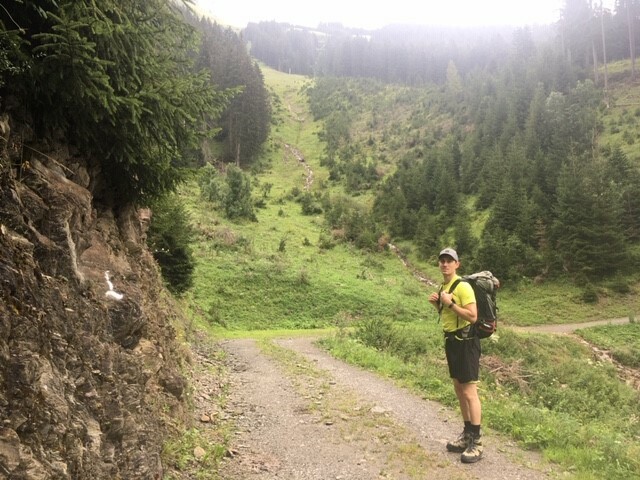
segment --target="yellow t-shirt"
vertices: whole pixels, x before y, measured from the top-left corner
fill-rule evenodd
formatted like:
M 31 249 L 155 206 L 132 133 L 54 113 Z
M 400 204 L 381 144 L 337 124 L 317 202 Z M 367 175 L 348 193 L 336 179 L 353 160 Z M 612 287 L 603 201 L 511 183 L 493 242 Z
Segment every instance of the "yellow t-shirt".
M 461 317 L 457 316 L 454 311 L 446 306 L 441 311 L 441 319 L 444 332 L 452 332 L 468 325 L 470 322 Z M 453 292 L 453 299 L 456 304 L 460 306 L 465 306 L 469 304 L 476 303 L 475 295 L 473 289 L 470 284 L 464 281 L 460 281 Z M 454 276 L 447 284 L 442 286 L 442 291 L 449 292 L 450 287 L 460 276 Z

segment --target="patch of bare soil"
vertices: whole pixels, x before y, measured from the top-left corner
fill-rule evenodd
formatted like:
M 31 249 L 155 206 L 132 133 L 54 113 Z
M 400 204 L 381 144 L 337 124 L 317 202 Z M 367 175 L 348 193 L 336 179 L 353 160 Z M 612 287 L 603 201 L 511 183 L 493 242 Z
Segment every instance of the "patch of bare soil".
M 303 154 L 296 148 L 290 145 L 285 143 L 284 145 L 285 151 L 285 160 L 289 155 L 293 155 L 298 163 L 305 169 L 305 177 L 304 190 L 309 192 L 313 184 L 314 178 L 314 173 L 312 169 L 305 159 Z
M 537 454 L 523 450 L 491 431 L 484 430 L 485 456 L 478 464 L 462 465 L 459 454 L 446 453 L 445 443 L 459 434 L 461 426 L 458 412 L 422 398 L 376 375 L 335 359 L 316 346 L 311 338 L 280 339 L 268 349 L 250 339 L 227 341 L 221 345 L 227 353 L 228 367 L 232 370 L 227 412 L 237 427 L 230 451 L 234 453 L 221 466 L 221 479 L 361 480 L 372 479 L 445 479 L 464 478 L 487 479 L 536 479 L 551 478 L 551 469 Z

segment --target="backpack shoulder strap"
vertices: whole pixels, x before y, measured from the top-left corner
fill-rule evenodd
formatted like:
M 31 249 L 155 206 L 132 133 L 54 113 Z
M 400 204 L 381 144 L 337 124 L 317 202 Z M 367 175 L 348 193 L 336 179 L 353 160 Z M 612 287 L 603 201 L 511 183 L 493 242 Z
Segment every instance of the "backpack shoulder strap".
M 459 278 L 455 280 L 449 289 L 448 293 L 453 293 L 453 292 L 461 281 L 463 281 L 462 278 Z
M 464 279 L 460 278 L 457 278 L 450 287 L 448 291 L 449 294 L 453 293 L 453 292 L 458 285 Z M 439 323 L 443 308 L 442 303 L 438 309 L 438 312 L 439 316 L 438 321 Z M 444 287 L 442 284 L 439 290 L 439 294 L 443 291 Z
M 460 282 L 465 281 L 462 277 L 460 277 L 455 280 L 449 289 L 448 293 L 453 293 L 456 288 L 460 283 Z M 459 318 L 460 317 L 456 316 L 456 320 L 458 328 L 459 328 Z

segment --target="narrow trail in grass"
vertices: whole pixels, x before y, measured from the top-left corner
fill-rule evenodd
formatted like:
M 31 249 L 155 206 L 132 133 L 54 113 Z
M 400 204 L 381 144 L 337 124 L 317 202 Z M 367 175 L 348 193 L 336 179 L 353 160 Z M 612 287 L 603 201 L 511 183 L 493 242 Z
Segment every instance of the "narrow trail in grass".
M 510 326 L 509 328 L 519 332 L 534 333 L 571 334 L 580 329 L 606 325 L 621 325 L 629 323 L 630 319 L 628 317 L 624 318 L 607 319 L 587 322 L 578 323 L 558 324 L 530 326 Z
M 231 373 L 227 410 L 238 428 L 230 449 L 235 453 L 222 463 L 221 474 L 223 479 L 361 480 L 376 479 L 451 479 L 464 478 L 487 479 L 549 479 L 549 466 L 544 464 L 539 455 L 520 449 L 511 442 L 492 432 L 485 432 L 485 458 L 473 466 L 460 463 L 460 455 L 446 452 L 446 440 L 456 437 L 461 429 L 458 413 L 437 403 L 425 400 L 415 394 L 371 373 L 337 360 L 316 346 L 312 338 L 288 338 L 274 341 L 275 354 L 265 350 L 249 339 L 224 341 L 221 346 L 227 353 L 227 360 Z
M 309 192 L 313 184 L 314 178 L 314 174 L 312 168 L 309 166 L 300 150 L 290 145 L 285 143 L 284 145 L 285 151 L 294 156 L 298 162 L 305 170 L 305 177 L 304 190 Z

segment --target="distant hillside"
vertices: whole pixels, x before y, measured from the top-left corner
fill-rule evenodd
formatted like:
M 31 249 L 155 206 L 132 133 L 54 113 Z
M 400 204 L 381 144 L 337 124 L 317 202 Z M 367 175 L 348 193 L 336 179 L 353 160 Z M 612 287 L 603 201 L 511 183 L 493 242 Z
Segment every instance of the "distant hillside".
M 628 37 L 628 20 L 626 8 L 611 12 L 580 2 L 567 2 L 562 11 L 561 20 L 556 24 L 545 26 L 533 25 L 520 28 L 504 27 L 478 27 L 458 28 L 433 25 L 391 25 L 375 30 L 354 29 L 337 24 L 326 24 L 311 28 L 275 22 L 250 23 L 243 31 L 244 38 L 250 43 L 252 54 L 266 64 L 281 71 L 306 75 L 365 77 L 378 79 L 382 81 L 415 85 L 444 82 L 448 63 L 453 62 L 461 75 L 465 76 L 477 69 L 494 71 L 506 63 L 511 55 L 516 54 L 526 57 L 532 49 L 556 49 L 576 67 L 587 70 L 604 60 L 603 44 L 607 46 L 606 58 L 610 61 L 626 58 L 630 55 Z M 640 28 L 640 13 L 632 13 L 634 23 Z

